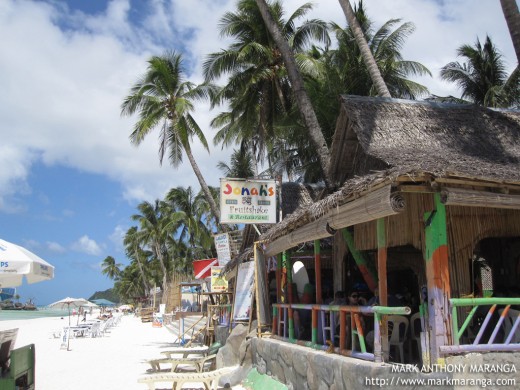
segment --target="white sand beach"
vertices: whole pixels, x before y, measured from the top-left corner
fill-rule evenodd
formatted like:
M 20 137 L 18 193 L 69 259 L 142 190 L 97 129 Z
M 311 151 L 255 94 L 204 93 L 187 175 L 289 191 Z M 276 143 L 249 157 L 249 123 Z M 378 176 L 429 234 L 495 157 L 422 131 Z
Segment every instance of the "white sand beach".
M 137 378 L 146 372 L 149 367 L 143 360 L 162 356 L 159 351 L 171 348 L 175 337 L 166 327 L 153 327 L 151 323 L 142 323 L 140 318 L 125 314 L 119 324 L 103 337 L 93 338 L 70 338 L 70 350 L 60 348 L 62 342 L 61 338 L 54 338 L 52 333 L 68 325 L 68 318 L 52 317 L 27 320 L 0 321 L 0 330 L 19 328 L 15 349 L 30 344 L 35 344 L 36 354 L 36 389 L 41 390 L 79 390 L 108 389 L 143 390 L 147 389 L 147 385 L 137 383 Z M 185 384 L 182 389 L 204 389 L 203 383 Z M 72 317 L 71 322 L 75 324 L 78 317 Z M 244 389 L 239 384 L 233 389 Z

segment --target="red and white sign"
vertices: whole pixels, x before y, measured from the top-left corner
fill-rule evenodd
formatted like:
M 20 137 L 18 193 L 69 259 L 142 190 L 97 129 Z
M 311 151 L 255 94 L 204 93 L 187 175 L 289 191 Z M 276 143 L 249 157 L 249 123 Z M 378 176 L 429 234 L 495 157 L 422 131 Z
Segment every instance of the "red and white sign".
M 213 258 L 211 259 L 197 260 L 193 261 L 193 265 L 194 269 L 195 279 L 203 279 L 211 276 L 211 267 L 214 266 L 218 266 L 218 260 L 217 258 Z

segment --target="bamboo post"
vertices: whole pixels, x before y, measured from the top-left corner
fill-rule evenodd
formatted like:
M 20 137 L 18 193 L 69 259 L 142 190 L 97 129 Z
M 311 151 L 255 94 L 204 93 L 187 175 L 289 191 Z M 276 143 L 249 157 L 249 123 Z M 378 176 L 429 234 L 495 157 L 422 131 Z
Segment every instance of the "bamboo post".
M 378 255 L 377 259 L 378 265 L 378 279 L 379 301 L 378 305 L 383 306 L 388 306 L 387 279 L 387 253 L 386 232 L 385 219 L 380 217 L 377 221 L 377 233 Z M 381 339 L 382 359 L 386 361 L 388 360 L 389 353 L 388 330 L 388 326 L 386 316 L 382 316 L 379 330 Z
M 292 270 L 292 263 L 290 253 L 288 256 L 285 251 L 284 254 L 286 257 L 285 261 L 286 267 L 287 286 L 288 296 L 288 303 L 290 304 L 294 303 L 293 301 Z M 294 329 L 293 310 L 290 306 L 288 310 L 289 324 L 289 339 L 294 341 Z
M 316 303 L 318 304 L 322 304 L 322 298 L 321 275 L 321 255 L 320 240 L 314 240 L 314 244 L 315 266 L 315 274 L 316 296 Z
M 448 260 L 448 249 L 446 219 L 446 207 L 441 202 L 440 193 L 434 194 L 435 210 L 424 214 L 425 232 L 425 253 L 426 273 L 428 296 L 428 315 L 430 334 L 430 348 L 431 362 L 443 364 L 444 360 L 440 354 L 440 347 L 445 345 L 448 338 L 448 332 L 451 333 L 449 325 L 449 308 L 448 301 L 451 295 L 450 280 Z
M 370 290 L 373 291 L 377 286 L 377 275 L 372 268 L 369 268 L 366 260 L 360 251 L 355 248 L 354 241 L 352 234 L 344 227 L 341 231 L 349 250 L 351 253 L 362 275 Z

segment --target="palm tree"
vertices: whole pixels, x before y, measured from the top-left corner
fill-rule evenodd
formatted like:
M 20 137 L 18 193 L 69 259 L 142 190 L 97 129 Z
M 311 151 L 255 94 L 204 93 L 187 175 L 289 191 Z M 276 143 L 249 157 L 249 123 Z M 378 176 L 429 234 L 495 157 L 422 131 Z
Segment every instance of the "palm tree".
M 300 73 L 292 50 L 274 18 L 265 0 L 256 0 L 259 9 L 265 24 L 282 55 L 292 87 L 292 90 L 307 131 L 314 146 L 323 172 L 323 175 L 326 186 L 330 187 L 329 173 L 330 155 L 328 147 L 310 100 L 305 90 L 303 79 Z
M 503 13 L 506 20 L 513 44 L 518 62 L 520 63 L 520 15 L 517 0 L 500 0 Z
M 193 100 L 207 98 L 214 93 L 214 88 L 210 85 L 204 84 L 197 87 L 184 79 L 181 55 L 175 52 L 168 52 L 161 56 L 153 56 L 148 62 L 147 72 L 132 86 L 130 93 L 124 100 L 121 107 L 121 115 L 131 115 L 137 112 L 139 116 L 130 137 L 132 143 L 139 145 L 152 130 L 159 126 L 160 132 L 159 156 L 161 164 L 165 153 L 168 149 L 170 163 L 176 168 L 182 161 L 182 151 L 186 154 L 196 176 L 209 204 L 214 217 L 218 222 L 220 213 L 192 153 L 190 143 L 191 139 L 196 136 L 204 147 L 209 150 L 207 142 L 202 131 L 191 114 L 194 109 Z M 226 231 L 225 226 L 221 228 Z
M 227 165 L 225 162 L 221 161 L 216 166 L 223 172 L 225 177 L 232 178 L 249 178 L 254 176 L 253 163 L 253 157 L 251 153 L 248 149 L 242 147 L 237 150 L 233 150 L 230 159 L 230 165 Z
M 129 229 L 126 233 L 123 241 L 127 257 L 131 259 L 136 261 L 138 266 L 139 271 L 142 281 L 145 293 L 145 295 L 149 295 L 150 289 L 145 272 L 146 256 L 147 256 L 146 252 L 140 246 L 140 237 L 138 229 L 134 226 Z
M 478 39 L 478 37 L 474 47 L 466 44 L 458 48 L 457 55 L 466 59 L 465 63 L 451 62 L 443 67 L 440 74 L 442 79 L 457 84 L 462 91 L 461 100 L 488 107 L 517 107 L 520 102 L 520 71 L 518 67 L 508 76 L 501 55 L 488 35 L 483 47 Z M 435 100 L 445 100 L 450 98 L 437 98 Z
M 179 241 L 187 242 L 191 248 L 195 248 L 201 241 L 208 241 L 207 237 L 211 237 L 210 232 L 204 224 L 204 208 L 205 202 L 203 197 L 199 194 L 196 195 L 191 188 L 176 187 L 171 189 L 166 195 L 165 200 L 173 210 L 181 215 L 180 225 L 176 232 L 176 236 Z
M 385 97 L 392 97 L 379 70 L 378 66 L 371 52 L 362 29 L 357 21 L 356 16 L 350 4 L 350 0 L 339 0 L 341 6 L 344 12 L 350 27 L 352 30 L 366 66 L 367 66 L 371 79 L 377 90 L 379 95 Z
M 373 30 L 372 23 L 366 15 L 362 1 L 356 11 L 356 18 L 364 35 L 365 39 L 387 88 L 395 98 L 416 99 L 429 93 L 427 88 L 407 78 L 411 75 L 431 75 L 430 71 L 423 65 L 417 62 L 403 59 L 401 52 L 406 38 L 414 32 L 415 26 L 409 22 L 400 24 L 401 19 L 392 19 L 383 24 L 377 31 Z M 343 29 L 335 23 L 331 23 L 331 28 L 335 33 L 338 43 L 337 49 L 331 50 L 323 54 L 325 76 L 323 81 L 326 85 L 326 89 L 331 88 L 336 92 L 365 96 L 373 96 L 379 94 L 372 80 L 369 71 L 364 63 L 359 45 L 354 43 L 352 28 Z M 338 88 L 342 87 L 343 91 L 339 92 Z
M 166 253 L 166 242 L 168 237 L 173 235 L 178 225 L 177 224 L 181 217 L 180 213 L 172 213 L 165 202 L 156 200 L 154 205 L 146 201 L 141 203 L 137 207 L 140 213 L 132 215 L 132 219 L 139 222 L 140 226 L 139 235 L 139 241 L 149 247 L 155 257 L 159 262 L 162 278 L 161 286 L 163 293 L 163 304 L 166 301 L 169 283 L 169 270 L 171 266 L 169 259 Z
M 119 263 L 116 263 L 116 260 L 111 256 L 107 256 L 104 260 L 102 264 L 102 273 L 107 276 L 111 279 L 114 280 L 118 280 L 121 275 L 121 271 L 120 267 L 123 265 Z

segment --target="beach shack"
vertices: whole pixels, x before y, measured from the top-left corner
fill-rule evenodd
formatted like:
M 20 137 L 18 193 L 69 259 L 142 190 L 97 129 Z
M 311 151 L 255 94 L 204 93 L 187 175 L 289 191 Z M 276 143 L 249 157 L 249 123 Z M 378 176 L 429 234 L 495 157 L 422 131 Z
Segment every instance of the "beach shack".
M 508 364 L 520 368 L 520 290 L 520 111 L 493 110 L 471 105 L 456 105 L 373 97 L 341 96 L 341 109 L 333 141 L 330 171 L 337 188 L 327 196 L 297 209 L 259 237 L 252 254 L 257 265 L 276 260 L 276 303 L 270 303 L 271 317 L 260 315 L 259 334 L 267 335 L 260 327 L 271 326 L 268 336 L 253 340 L 253 360 L 259 370 L 297 388 L 361 388 L 374 378 L 391 379 L 387 363 L 412 364 L 416 374 L 439 380 L 462 378 L 470 364 L 502 369 Z M 309 256 L 309 247 L 312 260 L 306 264 L 313 295 L 310 302 L 302 302 L 294 292 L 293 263 L 297 256 Z M 334 291 L 354 292 L 376 298 L 374 305 L 330 302 L 324 296 L 324 284 L 331 285 Z M 519 380 L 518 373 L 505 370 L 511 380 Z M 326 260 L 322 259 L 323 242 L 328 244 Z M 492 378 L 493 373 L 477 373 L 475 377 Z M 269 289 L 264 284 L 256 292 L 263 295 Z M 457 369 L 440 371 L 435 368 L 449 366 Z M 303 318 L 308 319 L 304 326 L 295 324 Z M 324 271 L 323 261 L 331 271 Z M 396 296 L 400 303 L 391 303 Z

